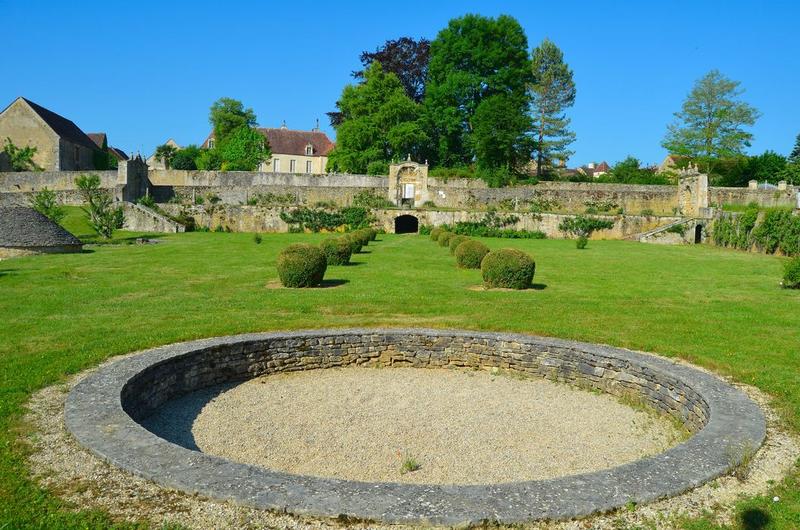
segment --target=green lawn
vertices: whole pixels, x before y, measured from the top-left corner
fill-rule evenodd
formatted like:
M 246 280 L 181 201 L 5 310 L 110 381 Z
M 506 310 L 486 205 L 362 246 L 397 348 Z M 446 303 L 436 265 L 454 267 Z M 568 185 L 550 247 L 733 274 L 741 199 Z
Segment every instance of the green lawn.
M 23 450 L 17 439 L 22 408 L 30 393 L 117 354 L 168 343 L 204 337 L 265 330 L 344 326 L 420 326 L 504 330 L 598 342 L 678 356 L 757 386 L 774 396 L 778 408 L 789 427 L 800 432 L 800 292 L 779 289 L 781 259 L 702 246 L 671 247 L 619 241 L 591 241 L 587 250 L 577 251 L 572 240 L 483 240 L 491 247 L 516 247 L 532 253 L 537 260 L 536 289 L 522 292 L 490 292 L 468 289 L 480 284 L 480 272 L 458 270 L 448 251 L 424 237 L 384 235 L 354 258 L 355 265 L 329 268 L 325 278 L 346 282 L 334 288 L 298 290 L 270 289 L 265 285 L 276 278 L 275 253 L 294 241 L 318 242 L 326 235 L 266 234 L 261 245 L 254 244 L 252 234 L 191 233 L 166 236 L 156 245 L 97 245 L 82 254 L 29 257 L 0 262 L 0 477 L 0 528 L 106 527 L 102 514 L 71 515 L 60 509 L 59 500 L 36 487 L 26 478 Z M 765 528 L 800 528 L 800 496 L 797 473 L 768 496 L 741 502 L 742 528 L 749 528 L 753 512 L 767 522 Z M 691 528 L 713 528 L 705 521 L 687 522 Z M 771 495 L 780 495 L 781 502 L 772 504 Z

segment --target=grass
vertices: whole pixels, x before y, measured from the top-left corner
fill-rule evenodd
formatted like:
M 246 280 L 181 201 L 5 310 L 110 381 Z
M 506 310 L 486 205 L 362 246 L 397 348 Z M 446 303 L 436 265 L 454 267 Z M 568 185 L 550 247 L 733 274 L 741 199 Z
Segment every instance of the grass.
M 402 475 L 416 471 L 420 469 L 421 465 L 413 456 L 407 456 L 403 459 L 400 470 L 400 474 Z
M 587 250 L 577 251 L 572 240 L 483 240 L 490 248 L 513 247 L 532 253 L 537 260 L 536 289 L 518 292 L 470 290 L 481 283 L 479 270 L 457 270 L 453 256 L 425 237 L 384 235 L 353 257 L 354 265 L 329 268 L 325 278 L 341 282 L 335 289 L 266 289 L 267 282 L 276 281 L 275 256 L 289 242 L 320 242 L 327 235 L 264 234 L 260 245 L 248 233 L 192 233 L 164 236 L 158 245 L 89 245 L 89 253 L 28 257 L 0 262 L 0 456 L 0 528 L 107 528 L 112 522 L 99 512 L 68 513 L 58 498 L 39 488 L 28 479 L 20 439 L 23 405 L 31 393 L 112 356 L 157 345 L 212 336 L 257 331 L 343 326 L 421 326 L 513 331 L 603 343 L 684 358 L 769 392 L 787 427 L 800 432 L 800 292 L 778 288 L 783 263 L 780 258 L 700 246 L 671 247 L 620 241 L 592 241 Z M 762 528 L 800 528 L 800 474 L 795 473 L 762 497 L 743 500 L 738 507 L 738 527 L 749 528 L 750 521 L 766 521 Z M 685 528 L 706 529 L 717 528 L 707 519 L 683 521 Z M 114 239 L 125 242 L 132 235 L 118 232 Z

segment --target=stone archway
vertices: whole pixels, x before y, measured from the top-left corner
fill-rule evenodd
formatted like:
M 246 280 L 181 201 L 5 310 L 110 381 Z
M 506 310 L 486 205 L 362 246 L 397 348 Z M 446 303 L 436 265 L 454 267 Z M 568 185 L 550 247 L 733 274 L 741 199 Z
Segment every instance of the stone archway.
M 701 224 L 696 224 L 694 230 L 694 244 L 698 244 L 702 243 L 703 235 L 703 225 Z
M 405 214 L 396 217 L 394 220 L 394 233 L 398 234 L 409 233 L 417 233 L 419 229 L 419 221 L 417 217 L 412 215 Z

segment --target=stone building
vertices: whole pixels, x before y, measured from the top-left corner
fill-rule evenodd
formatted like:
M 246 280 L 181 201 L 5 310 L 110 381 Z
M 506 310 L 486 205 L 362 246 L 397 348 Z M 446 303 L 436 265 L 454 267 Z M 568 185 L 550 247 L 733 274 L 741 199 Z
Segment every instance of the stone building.
M 149 169 L 158 170 L 163 170 L 167 168 L 163 159 L 157 158 L 155 152 L 146 159 L 146 163 Z M 168 145 L 175 148 L 176 150 L 180 150 L 182 148 L 174 139 L 170 138 L 162 145 Z
M 129 159 L 128 155 L 122 150 L 108 144 L 107 134 L 103 132 L 98 133 L 87 133 L 87 135 L 96 145 L 101 151 L 107 153 L 108 157 L 113 159 L 116 163 L 127 160 Z
M 0 139 L 4 144 L 8 137 L 18 147 L 32 146 L 36 148 L 34 163 L 45 171 L 75 171 L 96 169 L 94 163 L 97 146 L 74 122 L 20 96 L 0 113 Z
M 285 123 L 279 128 L 256 128 L 260 133 L 264 135 L 268 142 L 272 155 L 270 159 L 260 165 L 259 171 L 279 173 L 312 174 L 325 174 L 329 154 L 335 145 L 325 133 L 316 128 L 310 131 L 294 130 L 287 129 Z M 215 146 L 215 139 L 213 131 L 202 144 L 202 148 L 211 148 Z
M 56 223 L 29 207 L 5 207 L 0 209 L 0 259 L 34 254 L 80 252 L 83 248 L 80 240 Z

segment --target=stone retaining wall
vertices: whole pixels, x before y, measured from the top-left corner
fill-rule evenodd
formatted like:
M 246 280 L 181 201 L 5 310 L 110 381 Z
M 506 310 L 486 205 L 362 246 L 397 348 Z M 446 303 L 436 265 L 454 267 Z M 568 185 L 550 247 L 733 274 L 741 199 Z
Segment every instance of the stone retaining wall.
M 656 357 L 610 347 L 514 334 L 421 329 L 350 329 L 257 334 L 202 340 L 153 349 L 104 366 L 76 386 L 66 401 L 66 425 L 80 443 L 112 463 L 163 485 L 261 508 L 330 517 L 344 516 L 389 522 L 427 524 L 475 524 L 485 521 L 512 523 L 541 519 L 565 519 L 618 508 L 629 502 L 643 503 L 680 493 L 725 473 L 763 443 L 766 422 L 759 408 L 741 392 L 709 374 Z M 451 486 L 368 483 L 288 474 L 230 461 L 174 445 L 144 429 L 137 421 L 146 417 L 166 401 L 212 385 L 244 380 L 266 374 L 348 366 L 443 368 L 499 368 L 634 398 L 680 420 L 694 434 L 689 440 L 661 454 L 608 470 L 547 480 L 488 485 Z

